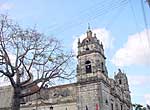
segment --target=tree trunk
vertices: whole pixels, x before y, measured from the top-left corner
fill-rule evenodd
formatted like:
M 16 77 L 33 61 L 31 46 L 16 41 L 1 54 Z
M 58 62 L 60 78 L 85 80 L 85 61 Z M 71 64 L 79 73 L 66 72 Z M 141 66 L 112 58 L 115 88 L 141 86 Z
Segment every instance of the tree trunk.
M 14 92 L 12 102 L 12 109 L 10 110 L 20 110 L 20 95 L 21 91 L 20 87 L 16 87 L 15 89 L 14 87 Z

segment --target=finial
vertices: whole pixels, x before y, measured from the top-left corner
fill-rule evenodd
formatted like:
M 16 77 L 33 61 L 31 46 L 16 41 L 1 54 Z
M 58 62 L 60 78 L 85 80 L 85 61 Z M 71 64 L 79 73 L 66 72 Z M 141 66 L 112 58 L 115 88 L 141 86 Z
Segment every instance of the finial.
M 90 30 L 90 23 L 88 23 L 88 30 Z
M 96 37 L 96 33 L 94 33 L 94 37 Z
M 118 72 L 121 73 L 122 73 L 121 69 L 119 67 Z
M 87 38 L 91 38 L 92 36 L 92 32 L 90 28 L 90 24 L 88 22 L 88 29 L 87 34 Z
M 101 41 L 101 44 L 100 44 L 103 50 L 103 43 Z
M 78 43 L 80 43 L 80 38 L 78 38 Z

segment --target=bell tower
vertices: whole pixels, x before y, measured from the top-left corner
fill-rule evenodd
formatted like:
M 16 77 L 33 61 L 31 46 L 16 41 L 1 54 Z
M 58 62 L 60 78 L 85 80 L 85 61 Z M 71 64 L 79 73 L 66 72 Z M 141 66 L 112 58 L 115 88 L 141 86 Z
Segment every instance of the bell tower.
M 85 39 L 82 41 L 81 42 L 79 38 L 78 41 L 78 53 L 77 57 L 78 61 L 77 70 L 77 80 L 78 82 L 82 82 L 90 80 L 92 80 L 103 77 L 108 77 L 108 73 L 106 68 L 105 61 L 106 58 L 104 54 L 104 50 L 102 42 L 100 42 L 97 38 L 95 33 L 94 36 L 92 32 L 90 28 L 90 26 L 87 31 L 87 35 Z
M 101 42 L 97 39 L 96 34 L 93 34 L 90 28 L 88 28 L 86 38 L 81 41 L 80 40 L 79 38 L 78 42 L 78 53 L 77 57 L 78 61 L 77 68 L 77 93 L 78 93 L 77 97 L 78 103 L 77 102 L 78 110 L 98 110 L 103 107 L 103 104 L 101 103 L 103 100 L 102 92 L 104 94 L 106 90 L 108 94 L 108 92 L 106 88 L 105 87 L 105 91 L 103 91 L 104 83 L 108 85 L 108 81 L 107 83 L 108 78 L 108 74 L 105 63 L 106 58 L 104 54 L 104 50 L 102 42 Z M 105 98 L 107 96 L 105 93 Z
M 128 80 L 126 74 L 121 71 L 121 69 L 118 69 L 118 73 L 114 76 L 116 77 L 114 77 L 117 83 L 117 85 L 121 87 L 123 92 L 124 92 L 125 98 L 124 99 L 128 101 L 131 101 L 131 98 L 129 88 Z

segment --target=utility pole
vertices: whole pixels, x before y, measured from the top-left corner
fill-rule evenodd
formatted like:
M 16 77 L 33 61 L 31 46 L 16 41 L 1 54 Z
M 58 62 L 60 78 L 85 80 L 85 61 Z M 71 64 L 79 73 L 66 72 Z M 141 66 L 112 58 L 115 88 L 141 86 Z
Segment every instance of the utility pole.
M 146 2 L 148 3 L 149 9 L 150 7 L 150 0 L 146 0 Z

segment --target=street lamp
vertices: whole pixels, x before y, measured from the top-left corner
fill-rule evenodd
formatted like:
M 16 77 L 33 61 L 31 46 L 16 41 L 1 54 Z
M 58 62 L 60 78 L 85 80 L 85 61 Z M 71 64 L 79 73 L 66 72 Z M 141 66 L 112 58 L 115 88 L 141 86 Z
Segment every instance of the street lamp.
M 53 110 L 53 108 L 54 107 L 50 106 L 50 110 Z

